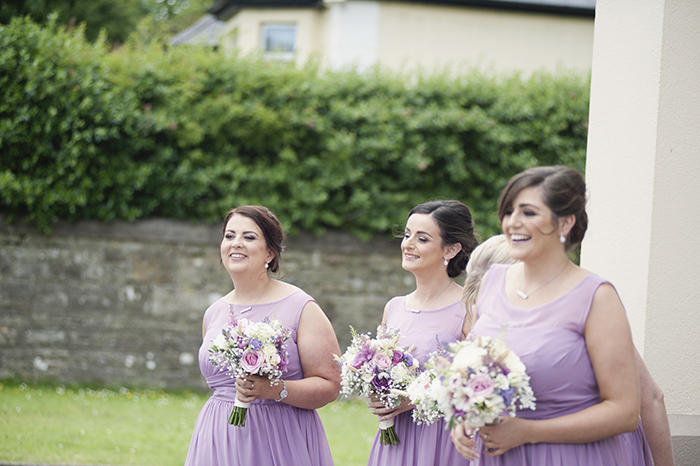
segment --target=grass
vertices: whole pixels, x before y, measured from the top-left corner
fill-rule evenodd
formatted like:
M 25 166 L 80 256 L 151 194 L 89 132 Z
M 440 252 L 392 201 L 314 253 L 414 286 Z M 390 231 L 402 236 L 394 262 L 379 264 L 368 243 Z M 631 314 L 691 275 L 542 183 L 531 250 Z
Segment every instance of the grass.
M 120 388 L 115 390 L 57 385 L 42 385 L 30 386 L 24 383 L 6 382 L 0 384 L 0 462 L 23 462 L 57 464 L 95 464 L 173 466 L 183 464 L 196 418 L 208 396 L 189 391 L 170 393 L 158 390 Z M 319 410 L 334 458 L 336 466 L 357 466 L 366 464 L 370 448 L 377 430 L 376 417 L 369 412 L 363 400 L 335 402 Z

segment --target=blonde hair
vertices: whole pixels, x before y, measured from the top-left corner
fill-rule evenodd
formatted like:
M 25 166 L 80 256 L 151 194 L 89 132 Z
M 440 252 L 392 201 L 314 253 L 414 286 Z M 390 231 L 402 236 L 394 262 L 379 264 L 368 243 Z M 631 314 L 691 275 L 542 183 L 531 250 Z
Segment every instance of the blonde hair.
M 493 236 L 485 241 L 475 248 L 466 267 L 467 276 L 463 288 L 462 298 L 467 310 L 467 319 L 473 319 L 472 313 L 469 311 L 476 302 L 477 296 L 481 281 L 491 264 L 498 263 L 512 264 L 518 261 L 511 258 L 509 254 L 509 246 L 505 235 L 501 234 Z

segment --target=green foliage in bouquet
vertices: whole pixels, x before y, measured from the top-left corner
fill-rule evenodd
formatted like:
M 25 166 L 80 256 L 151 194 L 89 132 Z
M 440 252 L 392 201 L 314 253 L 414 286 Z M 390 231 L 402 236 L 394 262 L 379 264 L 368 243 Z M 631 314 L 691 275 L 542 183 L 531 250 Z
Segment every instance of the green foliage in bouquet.
M 65 31 L 51 24 L 42 28 L 25 19 L 0 28 L 0 190 L 0 211 L 11 219 L 22 217 L 47 231 L 57 219 L 128 220 L 156 216 L 216 223 L 235 204 L 264 204 L 277 213 L 290 233 L 303 230 L 318 234 L 329 228 L 348 230 L 361 237 L 389 233 L 395 225 L 402 225 L 410 207 L 433 198 L 456 198 L 470 206 L 483 237 L 497 232 L 496 204 L 499 191 L 513 174 L 533 165 L 565 164 L 584 170 L 590 78 L 569 73 L 491 76 L 475 71 L 455 77 L 446 74 L 406 75 L 375 69 L 361 73 L 355 70 L 325 71 L 312 62 L 302 67 L 197 47 L 176 47 L 130 42 L 115 50 L 85 41 L 79 31 Z

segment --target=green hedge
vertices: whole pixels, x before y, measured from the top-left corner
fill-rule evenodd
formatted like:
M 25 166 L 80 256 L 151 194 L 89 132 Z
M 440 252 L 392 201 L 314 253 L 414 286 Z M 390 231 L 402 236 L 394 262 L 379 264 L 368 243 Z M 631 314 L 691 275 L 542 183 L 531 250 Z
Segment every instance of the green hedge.
M 400 75 L 383 70 L 327 72 L 312 64 L 301 68 L 199 48 L 128 45 L 110 52 L 103 45 L 86 43 L 79 31 L 64 31 L 51 24 L 42 29 L 25 18 L 0 29 L 0 152 L 0 210 L 11 218 L 24 217 L 46 231 L 56 219 L 129 219 L 157 216 L 217 223 L 231 206 L 260 202 L 275 211 L 292 233 L 300 229 L 320 234 L 327 228 L 345 229 L 363 237 L 391 231 L 415 204 L 436 198 L 457 198 L 471 206 L 483 236 L 498 230 L 494 207 L 501 188 L 514 173 L 533 165 L 565 164 L 584 170 L 589 88 L 588 75 L 538 73 L 526 78 L 517 75 L 490 76 L 474 72 L 460 77 Z

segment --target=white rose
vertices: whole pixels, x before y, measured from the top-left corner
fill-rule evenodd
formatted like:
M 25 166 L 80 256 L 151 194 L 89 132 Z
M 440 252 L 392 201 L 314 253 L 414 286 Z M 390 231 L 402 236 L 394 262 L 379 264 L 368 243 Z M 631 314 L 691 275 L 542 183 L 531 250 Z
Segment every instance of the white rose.
M 450 368 L 453 370 L 473 368 L 481 366 L 483 357 L 486 356 L 487 352 L 484 348 L 473 346 L 465 346 L 457 352 L 453 360 Z
M 524 373 L 526 369 L 525 366 L 517 355 L 510 350 L 507 355 L 504 359 L 502 364 L 506 367 L 512 372 Z
M 221 333 L 215 337 L 212 341 L 212 345 L 217 348 L 222 349 L 226 349 L 229 347 L 228 342 L 226 338 L 223 333 Z
M 271 326 L 263 322 L 259 322 L 254 324 L 254 325 L 251 329 L 250 335 L 254 335 L 262 341 L 268 339 L 274 335 L 274 330 Z
M 267 344 L 262 347 L 262 351 L 265 357 L 269 359 L 270 358 L 274 355 L 277 354 L 277 350 L 274 344 Z
M 408 376 L 408 372 L 404 364 L 398 364 L 391 369 L 390 374 L 392 379 L 399 382 L 405 380 Z

